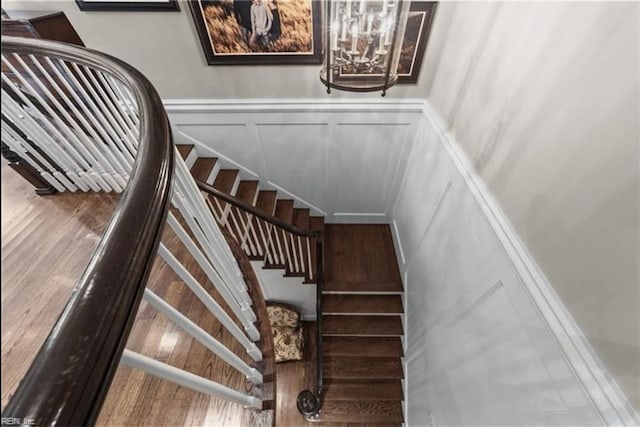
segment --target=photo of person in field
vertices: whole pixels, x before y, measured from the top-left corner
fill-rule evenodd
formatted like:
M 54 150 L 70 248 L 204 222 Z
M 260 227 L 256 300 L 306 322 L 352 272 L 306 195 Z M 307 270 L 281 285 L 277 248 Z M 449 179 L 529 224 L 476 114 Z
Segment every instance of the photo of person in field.
M 313 33 L 312 0 L 218 0 L 210 1 L 200 0 L 202 12 L 214 54 L 219 55 L 256 54 L 264 53 L 273 54 L 284 53 L 288 54 L 313 53 Z

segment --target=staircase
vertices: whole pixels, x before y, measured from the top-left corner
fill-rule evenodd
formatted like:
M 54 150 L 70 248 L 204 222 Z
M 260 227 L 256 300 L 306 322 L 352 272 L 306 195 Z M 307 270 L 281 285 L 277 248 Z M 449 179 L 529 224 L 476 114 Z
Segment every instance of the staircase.
M 403 328 L 401 317 L 403 312 L 401 295 L 403 291 L 390 232 L 388 225 L 364 225 L 330 224 L 325 227 L 325 243 L 326 269 L 323 296 L 323 330 L 324 400 L 322 412 L 317 420 L 321 422 L 402 424 L 403 420 L 402 402 L 403 398 L 402 382 L 403 372 L 401 360 L 403 356 L 402 343 Z
M 311 216 L 308 209 L 295 207 L 292 199 L 278 199 L 276 191 L 260 189 L 260 182 L 253 180 L 240 180 L 238 169 L 225 169 L 216 158 L 198 157 L 191 145 L 178 145 L 179 152 L 191 167 L 191 172 L 196 180 L 209 184 L 216 190 L 300 230 L 324 230 L 325 281 L 322 296 L 322 342 L 323 402 L 320 414 L 309 421 L 316 423 L 401 425 L 404 421 L 402 404 L 403 398 L 402 294 L 403 290 L 389 227 L 385 225 L 324 224 L 324 217 Z M 208 202 L 222 228 L 240 242 L 249 259 L 263 261 L 263 269 L 282 269 L 284 277 L 300 277 L 305 284 L 314 284 L 316 279 L 314 238 L 306 243 L 256 218 L 249 219 L 242 211 L 231 209 L 228 203 L 222 202 L 210 194 Z

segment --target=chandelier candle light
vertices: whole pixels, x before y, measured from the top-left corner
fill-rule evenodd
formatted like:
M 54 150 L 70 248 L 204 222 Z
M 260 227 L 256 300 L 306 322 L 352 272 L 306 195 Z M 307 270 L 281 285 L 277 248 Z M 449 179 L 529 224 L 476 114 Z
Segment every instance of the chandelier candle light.
M 320 74 L 320 78 L 327 88 L 327 93 L 331 93 L 331 88 L 348 91 L 365 92 L 381 90 L 384 97 L 388 88 L 394 85 L 398 79 L 397 69 L 407 21 L 410 0 L 331 0 L 326 3 L 326 39 L 323 64 Z

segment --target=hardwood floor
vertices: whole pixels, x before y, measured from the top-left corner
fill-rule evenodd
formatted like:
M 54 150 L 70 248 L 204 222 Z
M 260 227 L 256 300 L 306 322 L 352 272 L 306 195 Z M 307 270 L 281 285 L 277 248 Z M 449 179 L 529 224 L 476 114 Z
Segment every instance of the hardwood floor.
M 117 196 L 108 194 L 61 194 L 43 197 L 35 195 L 31 187 L 2 161 L 2 407 L 6 404 L 59 315 L 70 295 L 75 282 L 80 276 L 117 201 Z M 121 365 L 117 371 L 97 422 L 98 426 L 254 426 L 267 425 L 260 411 L 245 410 L 241 405 L 199 393 Z M 130 349 L 242 391 L 250 389 L 243 376 L 216 357 L 211 352 L 149 306 L 143 302 L 139 310 L 127 345 Z M 241 346 L 204 307 L 164 262 L 157 258 L 148 286 L 246 361 L 251 361 Z M 278 386 L 276 403 L 278 410 L 278 426 L 308 425 L 295 409 L 296 395 L 304 388 L 309 388 L 308 367 L 312 360 L 277 365 Z M 204 274 L 171 232 L 166 230 L 163 241 L 199 281 L 208 284 Z M 306 352 L 314 354 L 313 341 L 310 337 Z M 222 301 L 211 286 L 206 287 L 218 302 Z
M 3 408 L 30 365 L 37 351 L 46 338 L 70 296 L 72 289 L 88 262 L 115 204 L 115 197 L 109 194 L 76 194 L 70 193 L 47 196 L 37 196 L 32 186 L 11 169 L 3 158 L 1 165 L 2 187 L 2 232 L 1 300 L 2 312 L 2 348 L 1 352 L 2 390 L 2 404 Z
M 376 225 L 332 224 L 325 228 L 325 237 L 326 245 L 325 249 L 326 281 L 324 290 L 329 292 L 333 291 L 354 292 L 366 291 L 370 293 L 381 292 L 402 292 L 402 285 L 389 226 L 384 224 Z
M 277 394 L 276 427 L 299 427 L 312 426 L 313 424 L 306 421 L 296 408 L 296 402 L 297 396 L 302 390 L 307 389 L 313 390 L 315 383 L 315 359 L 316 343 L 315 322 L 303 322 L 304 336 L 304 360 L 299 362 L 293 361 L 280 363 L 276 365 L 277 378 Z

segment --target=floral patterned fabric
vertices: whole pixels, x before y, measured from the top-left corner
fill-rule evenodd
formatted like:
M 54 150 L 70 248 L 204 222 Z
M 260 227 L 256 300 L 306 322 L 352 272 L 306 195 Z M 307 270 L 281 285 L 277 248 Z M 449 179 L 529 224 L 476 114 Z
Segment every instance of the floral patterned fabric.
M 300 316 L 295 310 L 279 304 L 272 304 L 267 306 L 268 313 L 273 337 L 275 357 L 276 363 L 288 361 L 298 361 L 303 359 L 303 338 L 302 329 L 300 326 Z
M 271 326 L 284 326 L 293 328 L 297 328 L 299 324 L 299 314 L 295 311 L 279 305 L 271 305 L 267 307 L 268 314 L 270 321 Z
M 298 329 L 284 326 L 272 326 L 272 330 L 274 345 L 275 359 L 276 363 L 287 361 L 299 361 L 303 359 L 302 346 L 303 338 L 302 333 L 302 329 Z

